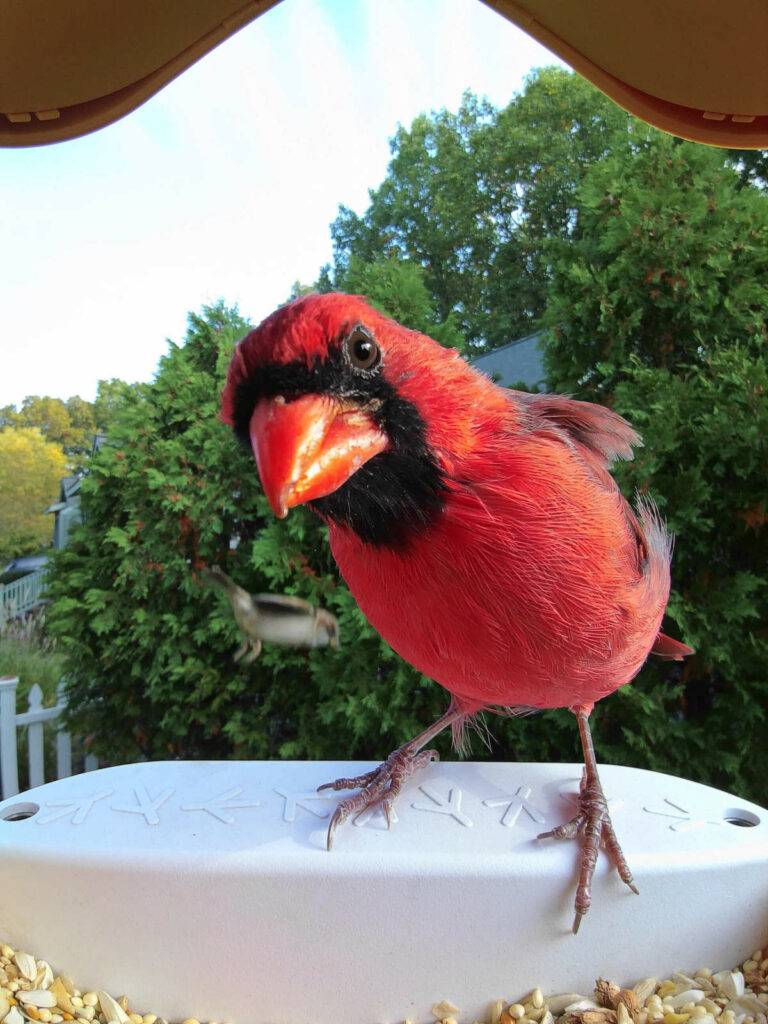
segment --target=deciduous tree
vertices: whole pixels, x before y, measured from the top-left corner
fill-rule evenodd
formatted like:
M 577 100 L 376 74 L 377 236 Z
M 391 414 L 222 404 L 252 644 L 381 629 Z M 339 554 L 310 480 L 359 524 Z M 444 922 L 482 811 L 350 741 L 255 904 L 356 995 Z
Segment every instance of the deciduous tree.
M 370 192 L 370 205 L 361 216 L 342 205 L 332 227 L 337 281 L 342 279 L 353 258 L 370 264 L 385 255 L 408 259 L 421 267 L 438 317 L 443 320 L 453 313 L 471 346 L 478 351 L 505 343 L 533 329 L 544 312 L 549 272 L 543 241 L 554 236 L 570 237 L 576 222 L 576 192 L 586 169 L 608 153 L 629 145 L 633 120 L 584 80 L 560 69 L 546 68 L 531 75 L 523 92 L 501 112 L 467 92 L 458 111 L 419 115 L 408 128 L 400 127 L 390 143 L 393 156 L 383 183 Z
M 0 430 L 0 565 L 13 557 L 34 552 L 50 543 L 52 535 L 52 520 L 44 514 L 45 508 L 58 497 L 60 479 L 65 473 L 67 461 L 61 447 L 45 439 L 36 428 L 6 426 Z

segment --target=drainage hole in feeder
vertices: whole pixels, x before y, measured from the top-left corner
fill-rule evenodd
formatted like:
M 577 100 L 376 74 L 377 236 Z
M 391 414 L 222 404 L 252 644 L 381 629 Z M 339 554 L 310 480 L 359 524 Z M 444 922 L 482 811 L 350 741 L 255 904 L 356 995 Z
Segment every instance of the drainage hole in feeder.
M 24 820 L 34 816 L 39 810 L 39 804 L 31 803 L 20 803 L 9 806 L 4 811 L 0 813 L 2 820 L 12 822 Z
M 732 808 L 724 811 L 723 818 L 728 823 L 740 827 L 753 827 L 760 824 L 760 818 L 751 811 L 744 809 Z

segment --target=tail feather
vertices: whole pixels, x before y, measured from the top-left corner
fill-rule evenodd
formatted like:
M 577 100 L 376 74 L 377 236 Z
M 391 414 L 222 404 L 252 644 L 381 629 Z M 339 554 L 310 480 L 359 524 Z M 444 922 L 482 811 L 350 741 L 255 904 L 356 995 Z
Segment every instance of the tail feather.
M 656 593 L 664 594 L 664 604 L 666 604 L 670 583 L 669 577 L 673 540 L 655 504 L 647 495 L 637 495 L 637 504 L 643 539 L 646 550 L 645 568 L 649 585 Z M 659 631 L 650 652 L 662 659 L 680 661 L 694 653 L 693 649 Z
M 234 588 L 234 584 L 230 577 L 216 564 L 211 566 L 203 566 L 200 571 L 200 577 L 202 581 L 210 586 L 228 591 Z

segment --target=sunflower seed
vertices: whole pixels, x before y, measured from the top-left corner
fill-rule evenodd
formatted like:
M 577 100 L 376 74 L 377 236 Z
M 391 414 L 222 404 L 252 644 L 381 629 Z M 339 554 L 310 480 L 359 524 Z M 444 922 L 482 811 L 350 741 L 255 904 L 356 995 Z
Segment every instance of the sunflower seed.
M 567 1007 L 574 1005 L 586 999 L 586 997 L 576 993 L 564 993 L 562 994 L 557 994 L 547 997 L 545 1001 L 551 1012 L 557 1017 L 564 1012 Z
M 38 989 L 39 990 L 21 991 L 17 992 L 16 996 L 19 1002 L 37 1008 L 53 1008 L 56 1004 L 56 998 L 54 994 L 48 990 Z
M 17 966 L 22 976 L 30 981 L 35 981 L 37 974 L 37 964 L 34 957 L 27 953 L 23 952 L 17 952 L 14 957 Z
M 128 1024 L 129 1020 L 128 1016 L 119 1004 L 113 997 L 103 990 L 100 990 L 96 993 L 98 998 L 100 1009 L 106 1020 L 110 1024 L 115 1021 L 119 1024 Z

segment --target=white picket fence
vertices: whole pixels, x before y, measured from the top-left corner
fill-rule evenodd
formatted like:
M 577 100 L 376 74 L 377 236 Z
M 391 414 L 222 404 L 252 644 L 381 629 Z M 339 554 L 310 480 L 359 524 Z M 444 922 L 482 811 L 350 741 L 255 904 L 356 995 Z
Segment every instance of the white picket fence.
M 27 735 L 29 778 L 29 787 L 34 788 L 43 784 L 46 780 L 44 746 L 44 724 L 54 722 L 60 716 L 66 705 L 62 683 L 59 684 L 57 704 L 52 707 L 44 708 L 42 691 L 38 683 L 32 686 L 28 695 L 28 708 L 26 712 L 16 713 L 18 677 L 0 677 L 0 790 L 3 800 L 19 794 L 19 775 L 17 729 L 27 727 Z M 60 779 L 72 775 L 72 743 L 70 734 L 57 727 L 56 736 L 56 765 L 55 778 Z M 88 754 L 85 758 L 84 771 L 98 769 L 98 758 Z
M 46 569 L 41 569 L 21 577 L 9 584 L 0 584 L 0 630 L 9 619 L 24 615 L 42 602 L 46 573 Z

